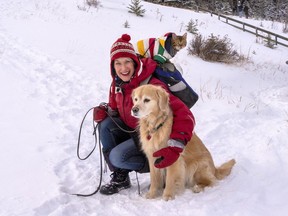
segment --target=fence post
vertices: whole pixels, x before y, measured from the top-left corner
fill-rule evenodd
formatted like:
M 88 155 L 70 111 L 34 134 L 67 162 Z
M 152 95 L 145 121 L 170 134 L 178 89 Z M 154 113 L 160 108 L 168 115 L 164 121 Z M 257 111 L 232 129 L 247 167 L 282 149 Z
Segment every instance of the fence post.
M 278 44 L 277 39 L 278 38 L 276 34 L 275 36 L 275 40 L 276 46 Z
M 245 33 L 245 23 L 243 23 L 243 30 Z

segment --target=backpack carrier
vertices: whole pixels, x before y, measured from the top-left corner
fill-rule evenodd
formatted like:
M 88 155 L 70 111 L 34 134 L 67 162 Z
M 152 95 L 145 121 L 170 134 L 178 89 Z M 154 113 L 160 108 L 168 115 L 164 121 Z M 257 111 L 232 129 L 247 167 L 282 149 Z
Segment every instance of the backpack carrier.
M 196 103 L 199 97 L 197 93 L 193 90 L 185 80 L 182 75 L 180 71 L 176 68 L 174 64 L 170 62 L 166 62 L 162 64 L 158 64 L 153 74 L 141 83 L 141 85 L 147 84 L 151 78 L 153 76 L 154 76 L 163 82 L 167 85 L 172 94 L 179 98 L 189 109 Z

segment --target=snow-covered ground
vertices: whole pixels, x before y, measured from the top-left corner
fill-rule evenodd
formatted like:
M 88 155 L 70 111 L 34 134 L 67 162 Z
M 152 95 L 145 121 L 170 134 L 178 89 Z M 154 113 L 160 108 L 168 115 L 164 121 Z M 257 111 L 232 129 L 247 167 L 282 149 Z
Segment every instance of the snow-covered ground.
M 143 2 L 146 13 L 142 19 L 128 12 L 129 0 L 102 0 L 99 9 L 84 7 L 84 0 L 14 0 L 8 1 L 0 0 L 0 131 L 1 145 L 0 168 L 1 172 L 0 185 L 0 216 L 41 216 L 140 215 L 174 215 L 222 216 L 241 215 L 254 216 L 287 215 L 288 177 L 288 67 L 285 63 L 288 59 L 288 49 L 280 46 L 275 49 L 269 49 L 252 35 L 233 28 L 208 14 L 173 8 L 164 7 Z M 157 37 L 169 32 L 184 33 L 187 25 L 191 18 L 198 21 L 199 32 L 206 36 L 211 34 L 229 37 L 238 52 L 250 59 L 248 61 L 230 65 L 206 62 L 195 56 L 187 56 L 187 49 L 180 51 L 174 59 L 184 69 L 184 77 L 199 94 L 200 99 L 192 109 L 197 121 L 196 131 L 213 155 L 215 164 L 219 165 L 230 158 L 235 158 L 237 163 L 230 175 L 216 186 L 198 194 L 194 194 L 188 189 L 174 200 L 167 202 L 160 199 L 146 200 L 143 195 L 149 189 L 149 174 L 138 174 L 141 192 L 138 196 L 136 174 L 131 172 L 132 188 L 109 197 L 99 194 L 86 198 L 70 195 L 74 193 L 89 193 L 95 190 L 99 181 L 99 159 L 98 150 L 86 161 L 79 161 L 76 154 L 77 138 L 80 124 L 85 113 L 89 108 L 107 100 L 110 83 L 109 54 L 112 43 L 124 33 L 129 33 L 134 41 L 149 37 Z M 88 115 L 82 138 L 81 155 L 85 156 L 92 148 L 94 144 L 92 133 L 92 116 Z M 270 30 L 281 29 L 281 24 L 261 21 L 261 25 Z M 103 174 L 103 182 L 109 182 L 109 172 Z M 131 28 L 122 27 L 127 20 Z M 189 41 L 194 37 L 189 33 Z

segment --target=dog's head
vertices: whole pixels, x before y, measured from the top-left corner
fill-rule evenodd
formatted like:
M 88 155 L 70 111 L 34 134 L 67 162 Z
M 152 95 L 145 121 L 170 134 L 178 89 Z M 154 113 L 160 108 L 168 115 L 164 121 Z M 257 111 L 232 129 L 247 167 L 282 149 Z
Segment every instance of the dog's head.
M 147 85 L 143 85 L 135 89 L 132 93 L 132 98 L 134 106 L 132 107 L 131 111 L 131 115 L 137 118 L 142 118 L 147 116 L 153 113 L 153 114 L 157 115 L 160 111 L 168 112 L 169 106 L 169 95 L 166 91 L 166 90 L 159 86 L 148 84 Z

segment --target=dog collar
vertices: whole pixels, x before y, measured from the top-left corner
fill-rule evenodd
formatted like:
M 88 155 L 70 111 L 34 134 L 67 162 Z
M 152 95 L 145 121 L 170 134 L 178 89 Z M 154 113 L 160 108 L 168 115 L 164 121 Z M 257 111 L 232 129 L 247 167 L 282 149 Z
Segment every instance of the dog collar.
M 164 121 L 160 123 L 157 127 L 152 128 L 152 130 L 147 132 L 149 133 L 148 134 L 146 138 L 148 139 L 146 140 L 150 140 L 152 135 L 150 135 L 154 133 L 163 126 L 166 121 L 168 117 L 168 115 L 166 115 Z

